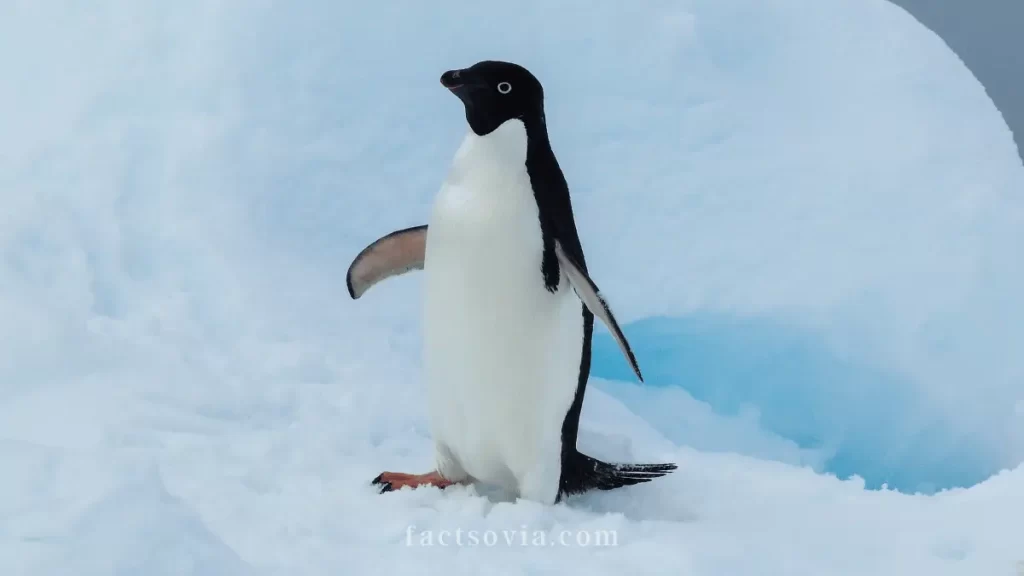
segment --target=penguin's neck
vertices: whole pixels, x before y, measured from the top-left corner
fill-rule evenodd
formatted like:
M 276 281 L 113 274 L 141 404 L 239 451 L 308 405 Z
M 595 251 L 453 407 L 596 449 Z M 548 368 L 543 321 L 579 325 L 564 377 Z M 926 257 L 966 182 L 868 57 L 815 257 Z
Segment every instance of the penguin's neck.
M 524 170 L 529 142 L 527 128 L 520 119 L 509 119 L 488 134 L 481 136 L 469 130 L 455 156 L 452 173 L 449 180 L 456 181 L 469 177 L 486 180 L 507 177 L 512 173 Z
M 537 222 L 537 207 L 526 166 L 528 141 L 526 127 L 518 118 L 507 121 L 493 131 L 483 136 L 469 131 L 455 155 L 450 171 L 437 199 L 432 230 L 446 226 L 463 231 L 483 227 L 495 232 L 505 225 L 519 227 L 518 219 Z

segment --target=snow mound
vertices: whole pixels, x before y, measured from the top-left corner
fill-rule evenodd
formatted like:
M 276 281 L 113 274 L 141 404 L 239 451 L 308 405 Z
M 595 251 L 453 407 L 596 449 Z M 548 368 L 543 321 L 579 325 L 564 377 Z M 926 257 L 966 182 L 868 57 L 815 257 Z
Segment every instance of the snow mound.
M 1024 503 L 1022 392 L 1020 266 L 1024 173 L 1005 125 L 977 82 L 935 36 L 882 0 L 515 2 L 270 3 L 235 0 L 154 4 L 104 0 L 93 2 L 6 3 L 0 14 L 0 279 L 0 439 L 0 565 L 10 574 L 586 573 L 1009 574 L 1020 557 L 1017 516 Z M 641 347 L 640 360 L 662 386 L 642 387 L 616 380 L 607 354 L 584 411 L 582 448 L 612 459 L 679 462 L 680 470 L 658 482 L 549 507 L 503 501 L 469 488 L 376 495 L 368 482 L 382 470 L 419 470 L 431 465 L 419 364 L 419 279 L 390 280 L 354 304 L 345 295 L 344 270 L 358 249 L 385 232 L 421 222 L 465 127 L 459 104 L 437 84 L 441 71 L 486 58 L 516 60 L 533 69 L 546 85 L 551 136 L 566 171 L 593 275 Z M 759 320 L 817 345 L 765 378 L 697 378 L 679 354 L 655 358 L 655 346 L 715 341 L 712 328 L 689 338 L 646 339 L 644 323 L 665 317 L 676 334 L 702 317 L 726 318 L 726 344 Z M 866 488 L 891 476 L 907 485 L 973 483 L 1001 467 L 1010 469 L 969 487 L 925 496 Z M 924 441 L 919 459 L 875 448 Z M 440 539 L 473 530 L 483 544 L 445 545 Z M 956 477 L 933 474 L 945 460 Z

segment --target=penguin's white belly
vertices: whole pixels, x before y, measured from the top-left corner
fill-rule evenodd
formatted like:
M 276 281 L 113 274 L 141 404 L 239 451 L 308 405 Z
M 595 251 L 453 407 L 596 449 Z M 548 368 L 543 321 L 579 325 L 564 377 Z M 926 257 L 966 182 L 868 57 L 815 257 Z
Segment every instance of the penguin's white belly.
M 439 466 L 483 482 L 501 485 L 522 495 L 550 501 L 556 493 L 560 471 L 561 427 L 576 390 L 583 338 L 582 307 L 562 273 L 559 288 L 554 294 L 545 288 L 541 267 L 543 250 L 539 214 L 525 166 L 526 135 L 520 122 L 512 121 L 483 138 L 470 134 L 457 154 L 451 173 L 436 199 L 427 237 L 425 268 L 424 366 L 426 371 L 431 427 L 439 452 Z

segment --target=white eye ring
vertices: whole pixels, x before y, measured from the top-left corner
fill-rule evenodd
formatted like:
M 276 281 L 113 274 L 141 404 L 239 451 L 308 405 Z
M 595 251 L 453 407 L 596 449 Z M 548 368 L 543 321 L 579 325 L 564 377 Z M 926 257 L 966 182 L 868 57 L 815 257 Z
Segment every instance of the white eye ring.
M 509 93 L 512 88 L 510 83 L 504 81 L 497 84 L 497 89 L 500 93 L 504 95 Z

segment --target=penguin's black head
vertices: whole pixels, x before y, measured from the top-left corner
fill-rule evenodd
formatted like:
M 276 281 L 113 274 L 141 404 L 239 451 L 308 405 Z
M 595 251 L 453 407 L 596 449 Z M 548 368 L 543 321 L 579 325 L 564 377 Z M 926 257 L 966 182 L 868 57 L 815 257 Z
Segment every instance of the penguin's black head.
M 441 77 L 440 82 L 463 102 L 468 123 L 475 133 L 482 136 L 488 134 L 510 119 L 520 119 L 528 126 L 544 123 L 543 100 L 543 90 L 539 81 L 524 67 L 512 63 L 496 61 L 482 61 L 468 68 L 447 71 Z

